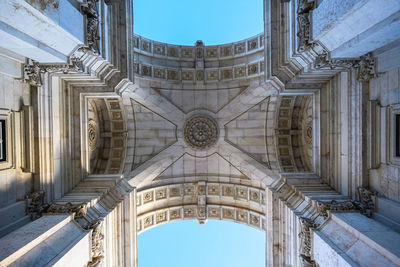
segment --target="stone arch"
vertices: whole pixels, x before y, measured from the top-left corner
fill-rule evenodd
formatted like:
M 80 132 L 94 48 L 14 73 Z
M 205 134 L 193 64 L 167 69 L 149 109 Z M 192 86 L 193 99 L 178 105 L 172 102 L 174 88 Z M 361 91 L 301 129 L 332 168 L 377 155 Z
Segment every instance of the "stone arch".
M 88 98 L 88 111 L 87 116 L 88 124 L 87 128 L 88 140 L 89 167 L 88 169 L 90 174 L 116 174 L 121 173 L 125 161 L 128 135 L 127 132 L 127 124 L 125 110 L 121 98 Z
M 276 112 L 276 126 L 275 130 L 276 148 L 279 165 L 282 172 L 308 172 L 313 170 L 312 160 L 313 158 L 313 104 L 312 106 L 313 100 L 311 96 L 303 95 L 297 96 L 283 96 L 279 97 Z
M 208 219 L 223 220 L 231 221 L 247 225 L 261 230 L 265 230 L 265 203 L 266 199 L 265 188 L 259 186 L 245 185 L 237 183 L 207 182 L 209 181 L 201 181 L 182 183 L 171 183 L 164 185 L 160 185 L 142 190 L 137 193 L 137 232 L 141 233 L 151 228 L 170 222 L 191 219 L 196 219 L 201 223 L 205 223 Z

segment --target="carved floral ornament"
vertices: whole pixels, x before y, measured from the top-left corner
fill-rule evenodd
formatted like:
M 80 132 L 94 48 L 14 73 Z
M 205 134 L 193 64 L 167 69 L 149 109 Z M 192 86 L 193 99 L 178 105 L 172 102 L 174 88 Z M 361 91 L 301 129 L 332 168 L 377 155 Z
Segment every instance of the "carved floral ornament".
M 207 149 L 216 143 L 219 133 L 217 123 L 211 118 L 207 116 L 203 115 L 196 115 L 191 117 L 186 121 L 183 129 L 183 133 L 184 139 L 187 144 L 194 149 L 199 150 L 203 150 Z
M 371 217 L 375 207 L 373 199 L 374 193 L 362 187 L 358 188 L 359 201 L 352 200 L 348 200 L 340 201 L 333 200 L 329 202 L 325 202 L 317 201 L 316 207 L 318 214 L 324 218 L 324 219 L 328 219 L 329 215 L 328 216 L 328 211 L 360 211 L 364 216 Z
M 24 80 L 34 86 L 42 86 L 42 75 L 47 72 L 60 72 L 64 74 L 67 74 L 72 72 L 79 73 L 84 71 L 83 64 L 79 56 L 74 53 L 70 58 L 70 64 L 40 64 L 38 61 L 30 60 L 28 64 L 25 64 L 24 69 Z M 88 48 L 84 47 L 82 47 L 75 51 L 79 53 L 83 51 L 86 52 Z

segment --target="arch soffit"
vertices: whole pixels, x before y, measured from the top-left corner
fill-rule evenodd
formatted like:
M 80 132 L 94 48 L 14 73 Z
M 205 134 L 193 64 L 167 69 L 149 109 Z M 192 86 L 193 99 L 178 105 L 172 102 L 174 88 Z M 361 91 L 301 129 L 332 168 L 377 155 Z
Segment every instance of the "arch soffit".
M 265 198 L 266 200 L 265 188 L 245 185 L 237 183 L 209 182 L 203 181 L 176 183 L 156 186 L 137 192 L 137 226 L 138 234 L 157 226 L 170 222 L 191 219 L 195 219 L 204 224 L 208 219 L 223 220 L 231 221 L 247 225 L 261 230 L 265 230 Z

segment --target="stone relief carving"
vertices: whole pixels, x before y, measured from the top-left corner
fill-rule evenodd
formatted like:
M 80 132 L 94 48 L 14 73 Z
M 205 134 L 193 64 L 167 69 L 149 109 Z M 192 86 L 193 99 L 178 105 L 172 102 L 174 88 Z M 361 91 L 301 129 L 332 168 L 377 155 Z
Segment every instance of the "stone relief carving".
M 359 208 L 362 214 L 368 217 L 372 217 L 372 214 L 375 208 L 375 206 L 373 198 L 376 194 L 362 187 L 359 187 L 358 189 L 359 201 Z
M 32 62 L 31 63 L 24 66 L 24 71 L 25 81 L 29 82 L 32 85 L 36 86 L 40 86 L 42 85 L 41 80 L 41 73 L 42 71 L 40 66 L 38 62 L 32 60 Z
M 45 203 L 45 191 L 40 190 L 32 193 L 26 196 L 27 202 L 27 208 L 28 212 L 31 216 L 32 221 L 33 220 L 37 219 L 42 216 L 41 215 L 42 213 L 49 205 Z
M 360 61 L 358 64 L 358 80 L 363 82 L 367 82 L 371 79 L 376 77 L 376 68 L 375 59 L 373 58 L 371 53 L 365 54 L 367 55 L 362 56 Z
M 75 219 L 81 218 L 82 217 L 86 215 L 87 209 L 87 205 L 83 203 L 77 204 L 73 204 L 70 202 L 68 202 L 64 204 L 53 203 L 49 205 L 45 212 L 48 213 L 74 213 L 75 215 Z
M 329 53 L 324 48 L 321 53 L 319 53 L 315 60 L 314 65 L 316 69 L 331 69 L 342 68 L 346 69 L 353 68 L 357 68 L 357 80 L 364 82 L 368 82 L 372 78 L 376 77 L 376 70 L 375 59 L 373 58 L 371 53 L 366 54 L 358 59 L 331 59 Z
M 86 15 L 87 21 L 87 44 L 89 48 L 93 51 L 97 53 L 99 53 L 99 39 L 100 41 L 99 32 L 99 24 L 98 13 L 97 4 L 98 0 L 88 0 L 86 5 L 81 5 L 81 10 L 84 15 Z
M 317 56 L 315 60 L 314 65 L 316 69 L 333 69 L 331 70 L 338 68 L 347 68 L 356 67 L 358 61 L 356 60 L 342 59 L 331 59 L 328 51 L 324 49 Z
M 71 64 L 41 64 L 31 59 L 30 62 L 24 66 L 24 80 L 34 86 L 42 86 L 42 80 L 41 75 L 47 72 L 61 72 L 65 74 L 72 72 L 83 72 L 83 64 L 79 57 L 73 54 L 70 59 Z M 80 48 L 76 52 L 85 50 L 87 48 Z
M 328 210 L 335 211 L 348 211 L 357 210 L 357 204 L 355 201 L 351 200 L 345 201 L 341 201 L 339 202 L 335 200 L 330 201 L 332 202 L 317 202 L 316 208 L 319 215 L 325 218 L 326 220 L 328 217 Z
M 371 217 L 375 207 L 373 199 L 374 193 L 364 188 L 360 187 L 358 189 L 359 201 L 351 200 L 339 201 L 333 200 L 330 202 L 324 202 L 318 201 L 316 204 L 316 209 L 319 215 L 327 219 L 328 217 L 328 210 L 333 211 L 360 211 L 364 216 Z
M 183 133 L 185 142 L 190 146 L 195 149 L 202 150 L 207 149 L 215 143 L 218 137 L 218 128 L 217 124 L 214 120 L 207 116 L 201 115 L 195 115 L 187 120 L 184 126 Z
M 89 120 L 88 131 L 89 147 L 90 151 L 94 151 L 96 149 L 97 139 L 97 134 L 96 127 L 97 129 L 96 122 L 93 120 Z
M 311 26 L 311 11 L 316 8 L 317 0 L 298 0 L 297 18 L 298 26 L 297 36 L 298 38 L 298 52 L 302 52 L 320 45 L 322 49 L 321 53 L 314 50 L 317 54 L 314 64 L 314 68 L 319 69 L 353 68 L 352 67 L 358 68 L 358 80 L 362 82 L 368 82 L 372 78 L 376 77 L 375 61 L 370 53 L 358 59 L 331 59 L 328 51 L 317 41 L 316 42 L 312 40 Z
M 104 246 L 103 221 L 100 219 L 98 219 L 88 225 L 85 229 L 90 230 L 88 229 L 92 229 L 91 252 L 92 250 L 92 260 L 86 264 L 87 267 L 91 267 L 100 266 L 104 257 L 103 255 L 104 251 Z
M 311 236 L 311 229 L 314 228 L 318 227 L 318 225 L 314 223 L 311 219 L 303 217 L 301 217 L 300 220 L 300 231 L 299 235 L 300 241 L 300 260 L 302 264 L 302 266 L 306 267 L 311 266 L 316 266 L 314 261 L 311 258 L 312 241 Z
M 310 12 L 315 8 L 315 0 L 299 0 L 298 3 L 297 15 L 298 29 L 297 35 L 298 37 L 298 51 L 301 52 L 305 51 L 307 49 L 313 45 L 311 33 L 311 20 L 310 16 L 311 16 Z

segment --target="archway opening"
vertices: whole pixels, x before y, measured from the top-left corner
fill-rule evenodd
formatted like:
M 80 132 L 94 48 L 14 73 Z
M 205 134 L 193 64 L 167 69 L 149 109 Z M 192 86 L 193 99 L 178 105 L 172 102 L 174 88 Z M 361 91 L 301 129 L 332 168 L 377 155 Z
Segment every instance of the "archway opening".
M 237 0 L 213 0 L 193 1 L 172 0 L 168 1 L 160 0 L 149 1 L 143 0 L 136 0 L 134 6 L 134 33 L 159 42 L 183 45 L 193 45 L 198 40 L 203 40 L 205 45 L 214 45 L 235 42 L 258 34 L 263 32 L 263 0 L 251 0 L 247 1 Z
M 258 267 L 265 266 L 266 237 L 264 231 L 251 227 L 229 221 L 213 220 L 208 220 L 206 224 L 200 225 L 197 220 L 184 220 L 157 226 L 138 235 L 138 253 L 139 267 L 157 266 L 174 267 L 202 267 L 206 266 L 211 267 L 238 267 L 247 266 Z

